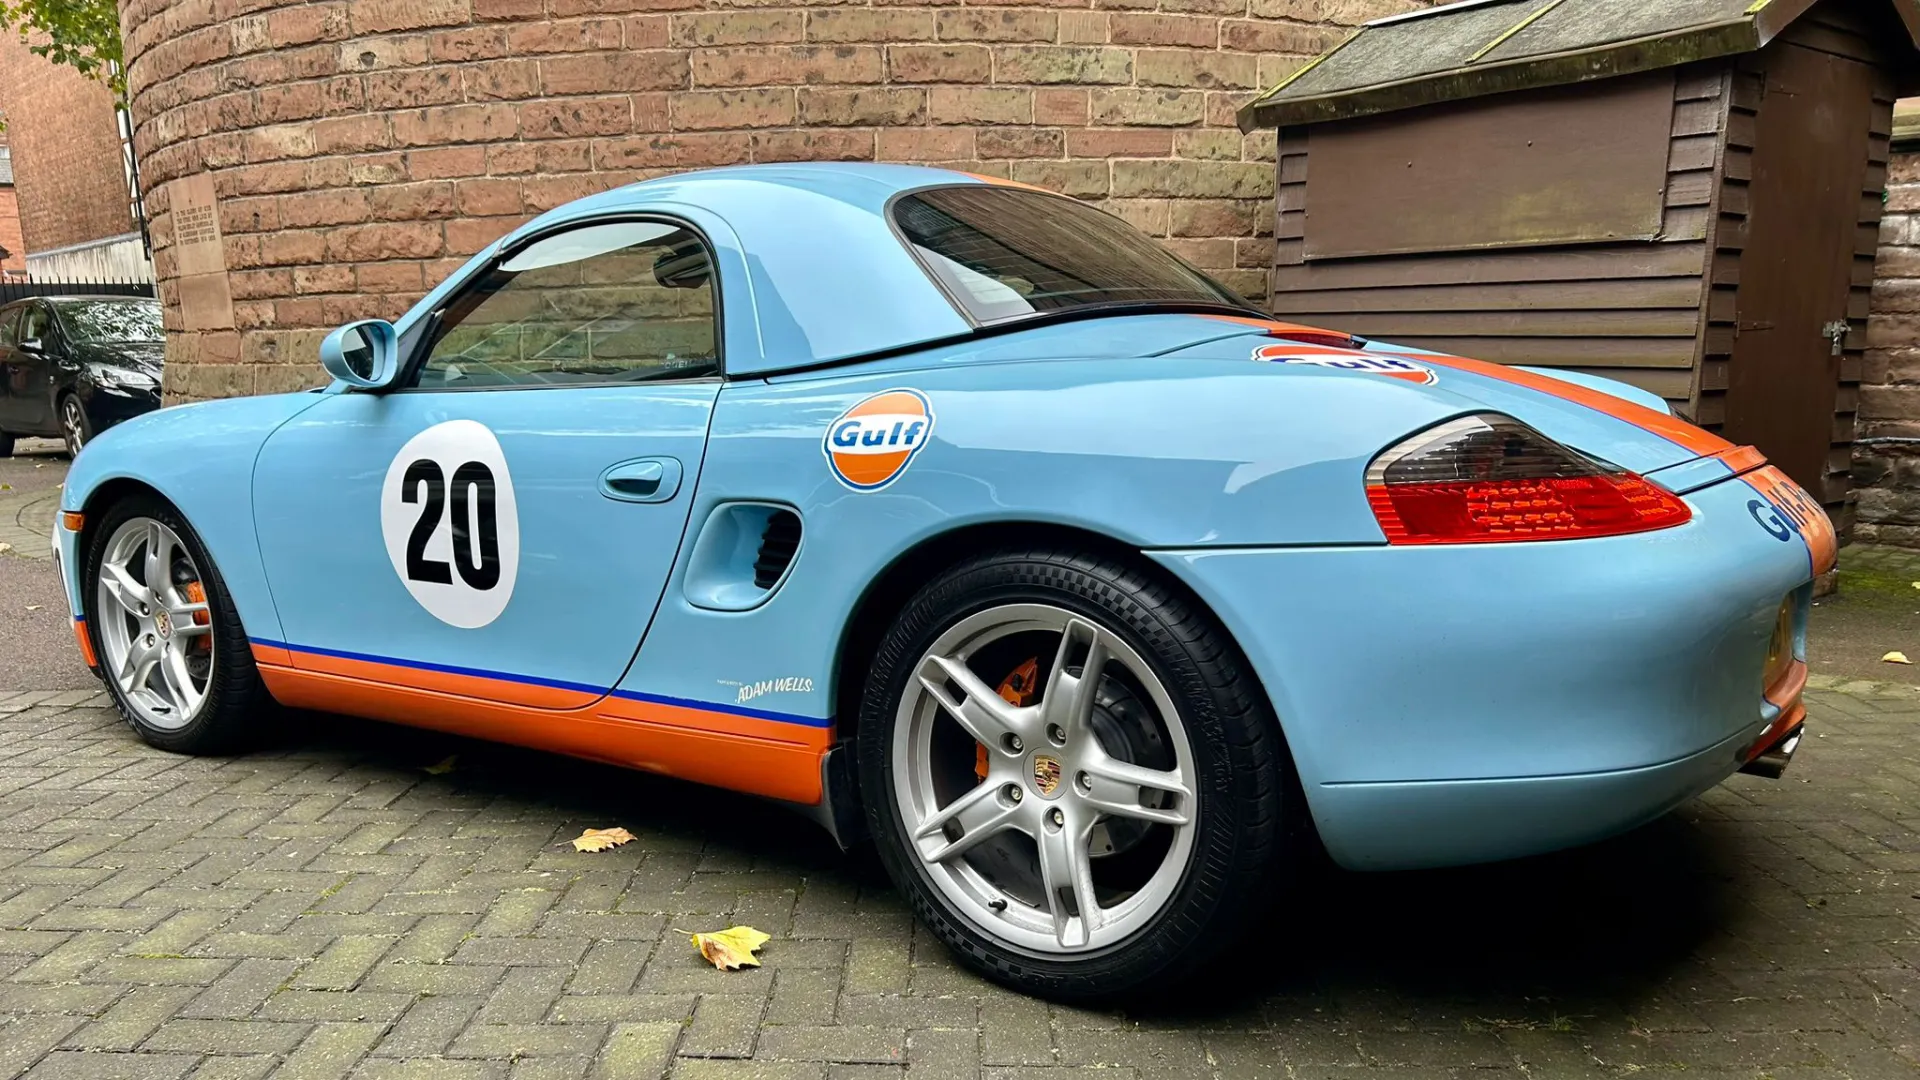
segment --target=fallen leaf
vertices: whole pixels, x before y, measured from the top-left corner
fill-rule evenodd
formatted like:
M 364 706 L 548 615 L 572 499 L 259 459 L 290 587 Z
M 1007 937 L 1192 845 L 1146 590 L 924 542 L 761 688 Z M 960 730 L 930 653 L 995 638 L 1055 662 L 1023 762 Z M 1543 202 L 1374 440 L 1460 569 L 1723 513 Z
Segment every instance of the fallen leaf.
M 752 954 L 770 940 L 770 935 L 747 926 L 735 926 L 723 931 L 691 934 L 691 940 L 704 958 L 721 970 L 733 970 L 745 966 L 760 966 L 760 960 Z
M 636 838 L 621 826 L 608 829 L 586 829 L 581 836 L 573 840 L 572 844 L 576 851 L 585 852 L 599 852 L 627 843 Z
M 7 543 L 0 543 L 0 554 L 4 554 L 13 550 L 12 545 Z
M 1882 662 L 1889 663 L 1907 665 L 1911 665 L 1912 661 L 1902 652 L 1898 651 L 1890 651 L 1881 658 Z
M 423 767 L 423 771 L 430 775 L 445 775 L 455 770 L 457 762 L 457 755 L 451 755 L 434 764 Z
M 44 605 L 33 604 L 35 605 L 27 605 L 25 610 L 30 612 L 40 610 Z

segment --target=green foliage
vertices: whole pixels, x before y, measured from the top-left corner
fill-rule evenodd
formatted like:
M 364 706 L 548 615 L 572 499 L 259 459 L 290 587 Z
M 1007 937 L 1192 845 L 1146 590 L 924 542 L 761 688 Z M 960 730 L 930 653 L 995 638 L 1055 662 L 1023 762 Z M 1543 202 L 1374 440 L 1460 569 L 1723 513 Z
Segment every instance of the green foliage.
M 106 83 L 119 101 L 124 101 L 126 92 L 120 25 L 115 0 L 0 0 L 0 29 L 15 29 L 32 52 Z

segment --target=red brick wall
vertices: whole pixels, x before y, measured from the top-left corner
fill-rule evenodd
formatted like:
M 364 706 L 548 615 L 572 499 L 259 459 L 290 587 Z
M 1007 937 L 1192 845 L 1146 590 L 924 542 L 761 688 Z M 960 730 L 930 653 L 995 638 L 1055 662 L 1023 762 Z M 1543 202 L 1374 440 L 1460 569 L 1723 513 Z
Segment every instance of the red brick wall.
M 5 111 L 26 251 L 39 252 L 134 231 L 112 96 L 103 84 L 32 54 L 13 31 L 0 32 L 0 110 Z
M 1867 351 L 1862 373 L 1853 473 L 1858 493 L 1854 539 L 1920 547 L 1920 151 L 1895 152 L 1889 170 L 1888 203 L 1882 223 Z
M 172 327 L 184 327 L 171 248 L 167 182 L 211 170 L 219 197 L 233 326 L 174 333 L 170 343 L 166 392 L 174 400 L 292 388 L 315 379 L 318 332 L 355 316 L 396 316 L 466 256 L 534 213 L 597 190 L 674 170 L 750 161 L 840 159 L 930 162 L 1014 177 L 1103 203 L 1248 294 L 1262 296 L 1271 256 L 1272 132 L 1243 137 L 1233 126 L 1235 108 L 1367 19 L 1423 5 L 1427 0 L 1048 0 L 987 4 L 918 0 L 752 6 L 721 0 L 126 0 L 122 8 L 143 178 L 148 188 L 160 290 Z
M 8 254 L 0 262 L 0 273 L 24 273 L 26 268 L 25 257 L 26 250 L 20 220 L 17 193 L 13 186 L 0 186 L 0 245 Z

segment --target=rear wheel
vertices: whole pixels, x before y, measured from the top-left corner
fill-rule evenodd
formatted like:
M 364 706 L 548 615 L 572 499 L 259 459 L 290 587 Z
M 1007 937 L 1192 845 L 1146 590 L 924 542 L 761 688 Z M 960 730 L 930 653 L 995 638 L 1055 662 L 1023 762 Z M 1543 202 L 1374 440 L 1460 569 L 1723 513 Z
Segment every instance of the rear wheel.
M 0 432 L 0 458 L 8 457 L 12 456 L 14 450 L 16 437 L 11 434 Z
M 154 496 L 133 496 L 113 505 L 92 530 L 83 581 L 90 614 L 88 625 L 103 678 L 123 717 L 149 744 L 173 751 L 198 754 L 227 752 L 241 746 L 269 702 L 252 659 L 249 643 L 216 567 L 194 531 L 172 507 Z
M 992 554 L 945 572 L 910 602 L 882 643 L 867 687 L 859 744 L 863 796 L 884 863 L 923 921 L 970 966 L 1021 989 L 1063 998 L 1119 997 L 1168 986 L 1197 972 L 1253 913 L 1277 860 L 1285 756 L 1274 719 L 1227 636 L 1203 613 L 1137 568 L 1069 551 Z

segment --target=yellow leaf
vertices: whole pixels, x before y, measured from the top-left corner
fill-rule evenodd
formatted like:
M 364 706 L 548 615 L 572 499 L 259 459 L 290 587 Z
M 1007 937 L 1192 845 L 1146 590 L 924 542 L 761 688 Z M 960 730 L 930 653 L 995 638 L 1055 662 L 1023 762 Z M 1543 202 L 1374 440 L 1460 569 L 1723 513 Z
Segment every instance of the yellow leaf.
M 1913 664 L 1912 662 L 1903 652 L 1897 651 L 1890 651 L 1881 658 L 1882 662 L 1907 665 Z
M 743 966 L 760 966 L 760 960 L 752 954 L 770 940 L 770 935 L 747 926 L 735 926 L 723 931 L 691 934 L 691 941 L 707 960 L 720 970 L 733 970 Z
M 437 763 L 423 768 L 424 772 L 430 775 L 445 775 L 455 770 L 457 763 L 457 755 L 450 755 Z
M 598 852 L 625 844 L 636 838 L 621 826 L 608 829 L 586 829 L 581 836 L 573 840 L 572 844 L 576 851 L 587 852 Z

